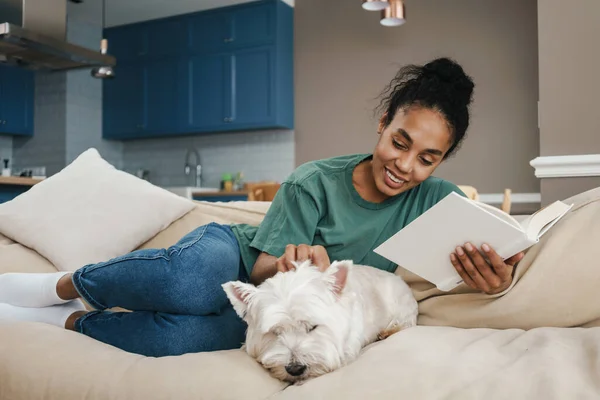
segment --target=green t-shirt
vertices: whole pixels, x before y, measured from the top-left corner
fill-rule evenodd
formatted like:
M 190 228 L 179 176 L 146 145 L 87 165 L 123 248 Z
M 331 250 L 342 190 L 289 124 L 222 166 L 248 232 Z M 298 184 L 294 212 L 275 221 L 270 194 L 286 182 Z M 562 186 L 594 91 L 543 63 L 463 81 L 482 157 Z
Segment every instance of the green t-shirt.
M 287 244 L 321 245 L 325 247 L 331 261 L 349 259 L 358 264 L 367 265 L 393 272 L 398 266 L 372 251 L 452 191 L 465 195 L 457 186 L 440 178 L 430 177 L 414 188 L 379 203 L 375 203 L 364 200 L 355 189 L 352 180 L 354 167 L 362 161 L 371 158 L 372 154 L 354 154 L 310 162 L 300 166 L 283 182 L 262 222 L 258 227 L 245 224 L 233 224 L 232 229 L 239 242 L 242 261 L 249 276 L 258 256 L 263 252 L 279 257 L 284 253 Z

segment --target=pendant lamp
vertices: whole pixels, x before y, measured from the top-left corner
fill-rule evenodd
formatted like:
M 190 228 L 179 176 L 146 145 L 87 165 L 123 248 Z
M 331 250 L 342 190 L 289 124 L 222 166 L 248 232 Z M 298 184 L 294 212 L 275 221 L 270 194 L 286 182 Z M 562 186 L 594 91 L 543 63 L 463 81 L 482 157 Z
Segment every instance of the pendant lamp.
M 406 21 L 405 6 L 403 0 L 389 0 L 389 7 L 381 10 L 381 17 L 380 24 L 387 27 L 393 27 L 403 25 Z
M 384 9 L 388 7 L 389 3 L 388 0 L 363 0 L 362 7 L 364 9 L 370 11 L 379 11 Z

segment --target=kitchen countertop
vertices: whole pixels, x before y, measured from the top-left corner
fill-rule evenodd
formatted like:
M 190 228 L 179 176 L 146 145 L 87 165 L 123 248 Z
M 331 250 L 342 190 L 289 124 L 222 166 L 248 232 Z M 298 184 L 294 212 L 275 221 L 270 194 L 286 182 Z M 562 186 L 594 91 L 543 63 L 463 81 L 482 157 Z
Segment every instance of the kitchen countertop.
M 36 179 L 27 177 L 7 176 L 0 176 L 0 185 L 15 185 L 32 186 L 42 181 L 44 179 Z

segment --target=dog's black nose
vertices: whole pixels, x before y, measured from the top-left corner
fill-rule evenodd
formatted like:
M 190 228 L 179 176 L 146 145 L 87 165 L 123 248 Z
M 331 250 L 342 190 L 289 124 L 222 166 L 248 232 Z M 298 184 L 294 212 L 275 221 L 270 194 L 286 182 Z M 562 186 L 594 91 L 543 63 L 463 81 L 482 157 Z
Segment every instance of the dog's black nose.
M 306 371 L 307 367 L 308 366 L 297 363 L 288 364 L 285 368 L 288 373 L 292 376 L 296 377 L 301 375 Z

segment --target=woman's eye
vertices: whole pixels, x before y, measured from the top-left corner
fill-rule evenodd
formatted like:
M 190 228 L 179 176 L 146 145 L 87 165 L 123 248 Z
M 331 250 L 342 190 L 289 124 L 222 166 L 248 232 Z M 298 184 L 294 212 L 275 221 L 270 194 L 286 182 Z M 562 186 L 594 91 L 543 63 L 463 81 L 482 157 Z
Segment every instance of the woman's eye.
M 433 165 L 433 162 L 425 159 L 421 159 L 422 163 L 427 166 L 429 166 Z
M 394 147 L 396 147 L 398 149 L 405 149 L 405 147 L 402 143 L 395 141 L 397 140 L 392 140 Z

